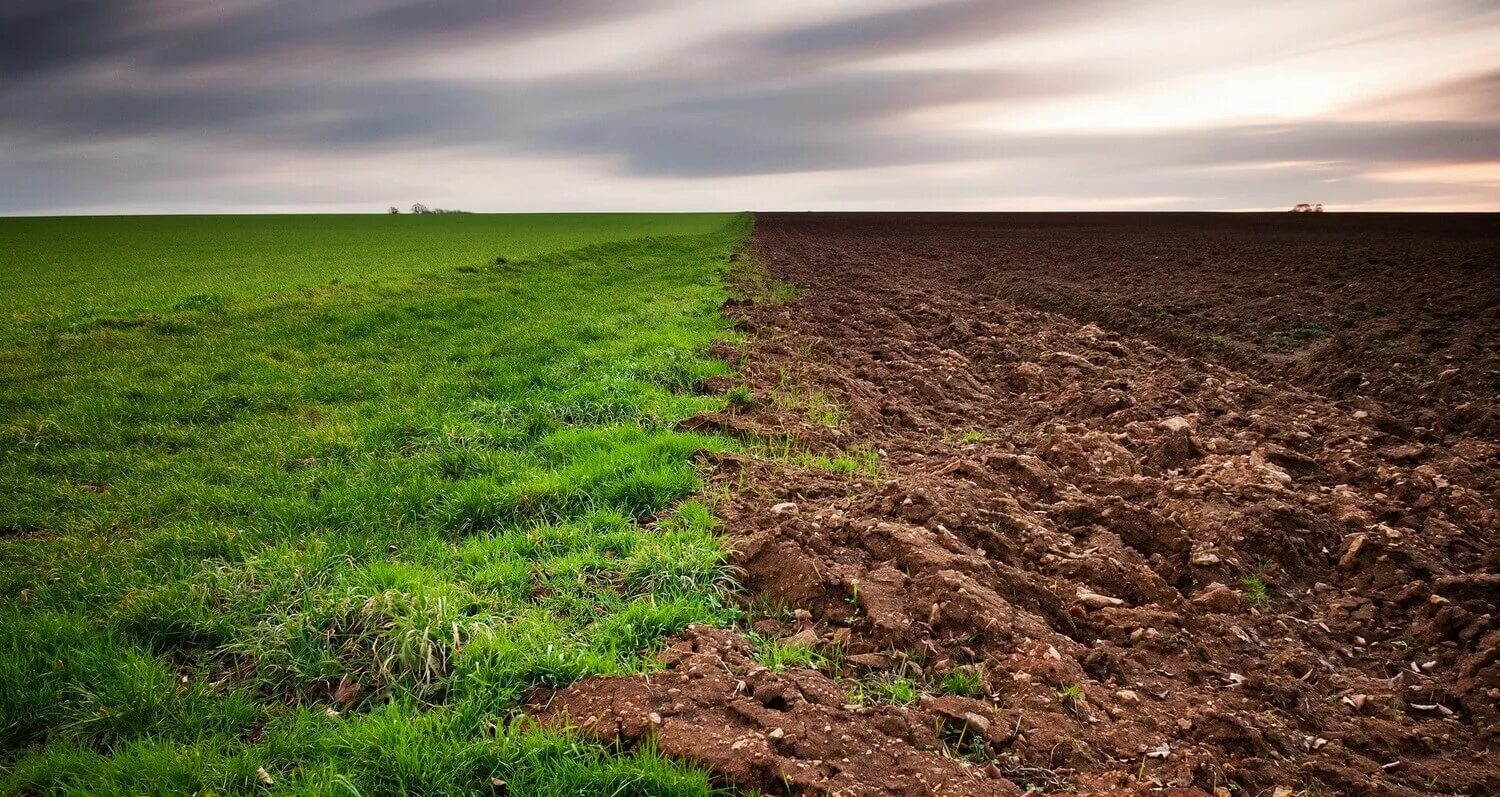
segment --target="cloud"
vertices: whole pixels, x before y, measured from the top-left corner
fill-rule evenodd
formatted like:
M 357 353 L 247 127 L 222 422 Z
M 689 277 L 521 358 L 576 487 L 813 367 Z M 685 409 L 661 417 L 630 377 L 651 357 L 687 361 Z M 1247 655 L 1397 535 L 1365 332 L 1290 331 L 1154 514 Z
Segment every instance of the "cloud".
M 593 24 L 651 8 L 659 4 L 634 0 L 492 0 L 400 0 L 396 2 L 306 2 L 302 0 L 283 0 L 252 7 L 211 24 L 184 31 L 144 54 L 154 67 L 170 68 L 228 61 L 255 62 L 270 58 L 303 57 L 326 58 L 330 54 L 388 57 L 395 52 L 454 44 L 454 40 L 483 40 L 499 43 L 558 28 Z
M 1111 3 L 1104 0 L 1080 0 L 1064 3 L 1041 0 L 949 0 L 844 17 L 820 23 L 788 26 L 742 44 L 741 57 L 748 61 L 762 61 L 768 64 L 845 63 L 1007 38 L 1074 23 L 1098 12 Z
M 1493 122 L 1500 121 L 1500 69 L 1495 69 L 1398 92 L 1354 108 L 1354 113 L 1375 117 L 1397 115 L 1406 117 L 1479 119 Z
M 126 26 L 126 5 L 103 0 L 12 0 L 0 6 L 0 79 L 13 79 L 75 64 L 100 51 L 117 51 L 128 38 L 120 33 Z
M 501 42 L 560 28 L 590 25 L 659 7 L 657 0 L 318 0 L 258 0 L 196 5 L 187 0 L 8 0 L 0 14 L 0 76 L 17 77 L 114 60 L 159 71 L 206 65 L 242 64 L 248 67 L 275 58 L 297 58 L 315 62 L 338 54 L 378 59 L 411 50 L 477 39 Z
M 929 207 L 969 207 L 1030 194 L 1084 207 L 1112 197 L 1132 206 L 1178 201 L 1180 207 L 1277 206 L 1306 197 L 1353 204 L 1441 196 L 1482 203 L 1489 182 L 1444 183 L 1453 165 L 1493 160 L 1500 149 L 1500 62 L 1482 35 L 1500 30 L 1500 16 L 1482 5 L 1450 4 L 1417 19 L 1390 0 L 1319 9 L 1317 30 L 1286 29 L 1284 48 L 1325 67 L 1289 81 L 1287 63 L 1245 64 L 1243 45 L 1217 62 L 1182 14 L 1216 14 L 1212 4 L 973 0 L 865 2 L 768 0 L 751 12 L 704 0 L 363 0 L 225 0 L 210 5 L 188 0 L 13 0 L 0 16 L 0 211 L 86 207 L 284 207 L 297 204 L 374 208 L 408 197 L 373 196 L 382 181 L 352 179 L 352 169 L 385 168 L 431 202 L 484 209 L 526 200 L 551 209 L 637 207 L 642 186 L 699 198 L 786 197 L 775 205 L 910 202 Z M 1153 125 L 1047 123 L 1049 108 L 1203 107 L 1202 92 L 1213 92 L 1217 111 Z M 543 76 L 496 67 L 522 57 L 555 59 Z M 1255 116 L 1235 116 L 1235 91 L 1258 98 Z M 1132 47 L 1131 26 L 1152 31 L 1154 50 Z M 495 168 L 491 200 L 468 175 Z M 901 187 L 873 197 L 867 188 L 898 172 Z M 1363 49 L 1371 31 L 1400 30 L 1375 51 Z M 296 175 L 318 175 L 316 191 L 275 164 L 297 164 Z M 904 56 L 978 52 L 983 58 L 912 59 Z M 499 196 L 517 189 L 510 172 L 527 174 L 525 194 Z M 1342 14 L 1353 39 L 1329 38 Z M 1294 3 L 1268 0 L 1286 18 L 1296 18 Z M 1382 80 L 1358 81 L 1365 58 Z M 1398 184 L 1371 174 L 1421 174 Z M 1172 93 L 1176 77 L 1194 81 L 1191 91 Z M 1215 35 L 1235 37 L 1235 25 L 1219 22 Z M 455 199 L 442 194 L 459 183 L 467 193 Z
M 36 142 L 66 140 L 94 142 L 187 134 L 306 151 L 464 144 L 489 151 L 613 155 L 645 174 L 722 175 L 868 166 L 913 159 L 947 159 L 946 147 L 958 154 L 974 148 L 956 136 L 924 129 L 908 117 L 933 108 L 1079 91 L 1097 84 L 1092 77 L 1016 73 L 889 70 L 876 72 L 812 73 L 803 77 L 721 84 L 660 72 L 625 77 L 575 76 L 532 82 L 440 80 L 381 80 L 329 86 L 282 83 L 198 87 L 72 88 L 68 104 L 48 101 L 58 89 L 45 83 L 10 97 L 11 103 L 33 108 L 24 116 L 0 119 L 0 132 Z

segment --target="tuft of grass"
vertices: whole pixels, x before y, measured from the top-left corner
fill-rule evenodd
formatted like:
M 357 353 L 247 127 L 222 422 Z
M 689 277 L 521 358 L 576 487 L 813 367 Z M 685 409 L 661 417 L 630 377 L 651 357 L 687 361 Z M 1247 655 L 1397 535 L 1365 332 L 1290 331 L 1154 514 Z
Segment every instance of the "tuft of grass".
M 784 672 L 790 668 L 820 669 L 825 670 L 836 667 L 837 661 L 825 653 L 807 646 L 782 643 L 774 638 L 766 637 L 752 632 L 749 637 L 756 649 L 755 659 L 763 666 L 775 672 Z
M 878 680 L 871 684 L 869 690 L 873 697 L 881 701 L 899 705 L 908 705 L 916 703 L 920 700 L 922 692 L 921 688 L 915 681 L 903 676 L 895 676 Z
M 729 405 L 736 408 L 744 408 L 750 406 L 753 402 L 753 395 L 748 386 L 742 385 L 738 385 L 731 388 L 726 394 L 726 399 Z
M 732 275 L 730 280 L 734 287 L 733 294 L 736 299 L 747 299 L 767 304 L 783 304 L 792 300 L 798 295 L 800 289 L 794 284 L 778 280 L 772 276 L 764 264 L 753 257 L 744 256 L 744 253 L 736 253 L 729 258 L 735 265 L 731 267 Z
M 945 694 L 974 698 L 982 697 L 985 693 L 985 688 L 983 672 L 977 666 L 954 669 L 937 682 L 939 690 Z
M 758 442 L 751 448 L 758 457 L 792 463 L 797 465 L 878 481 L 881 471 L 879 452 L 864 446 L 855 447 L 846 451 L 827 454 L 815 453 L 799 446 L 795 438 L 787 435 Z
M 206 311 L 217 312 L 224 310 L 225 304 L 223 299 L 215 295 L 204 293 L 193 293 L 185 297 L 174 304 L 172 309 L 179 311 Z
M 961 437 L 962 444 L 975 444 L 983 442 L 987 439 L 986 432 L 975 429 L 964 432 Z
M 1258 608 L 1266 605 L 1269 600 L 1269 588 L 1265 580 L 1260 575 L 1244 577 L 1240 583 L 1244 591 L 1244 600 L 1247 605 Z
M 796 388 L 794 383 L 795 377 L 784 369 L 779 379 L 778 389 L 773 393 L 772 400 L 777 408 L 786 412 L 802 414 L 811 422 L 830 428 L 836 428 L 842 424 L 845 416 L 845 409 L 822 391 L 810 392 Z
M 508 219 L 456 217 L 157 219 L 0 220 L 4 268 L 23 267 L 0 331 L 0 665 L 0 792 L 245 792 L 264 788 L 260 769 L 284 792 L 483 794 L 498 776 L 517 794 L 710 793 L 707 775 L 644 750 L 626 754 L 509 720 L 526 690 L 595 674 L 644 672 L 665 638 L 692 623 L 727 625 L 738 617 L 732 572 L 710 510 L 689 497 L 700 487 L 693 454 L 734 445 L 725 439 L 673 431 L 682 418 L 723 405 L 692 388 L 727 367 L 695 354 L 729 333 L 720 317 L 722 253 L 748 230 L 744 217 L 573 217 Z M 83 257 L 72 242 L 43 245 L 66 234 L 135 251 L 118 258 Z M 499 240 L 512 261 L 503 269 L 488 266 Z
M 819 392 L 809 396 L 807 410 L 809 419 L 816 423 L 831 428 L 835 428 L 842 424 L 844 417 L 844 410 L 834 402 L 824 393 Z

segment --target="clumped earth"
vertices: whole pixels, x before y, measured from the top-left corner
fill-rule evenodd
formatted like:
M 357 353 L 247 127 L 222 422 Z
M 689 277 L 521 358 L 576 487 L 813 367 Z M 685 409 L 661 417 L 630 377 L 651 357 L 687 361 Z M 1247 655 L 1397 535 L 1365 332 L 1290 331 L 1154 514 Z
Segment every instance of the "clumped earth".
M 721 508 L 755 613 L 751 638 L 693 626 L 668 649 L 661 674 L 587 679 L 534 700 L 533 713 L 593 736 L 697 761 L 731 784 L 776 793 L 879 794 L 1161 793 L 1178 795 L 1495 794 L 1500 784 L 1495 747 L 1500 698 L 1500 556 L 1495 547 L 1500 446 L 1494 441 L 1495 293 L 1493 242 L 1475 234 L 1473 219 L 1157 218 L 1141 230 L 1109 220 L 1034 218 L 774 215 L 759 216 L 752 260 L 800 291 L 788 301 L 743 300 L 725 308 L 751 336 L 748 347 L 721 351 L 743 375 L 729 411 L 693 417 L 685 426 L 759 440 L 767 456 L 705 455 L 724 491 Z M 1331 338 L 1289 352 L 1272 341 L 1271 305 L 1296 318 L 1359 309 Z M 1179 302 L 1190 310 L 1162 328 L 1140 321 L 1151 308 Z M 1215 329 L 1235 346 L 1204 345 L 1160 329 Z M 1068 297 L 1086 295 L 1094 311 L 1068 306 Z
M 774 223 L 810 248 L 839 247 L 851 235 L 878 249 L 893 268 L 920 274 L 940 267 L 950 284 L 1136 335 L 1274 381 L 1288 381 L 1337 399 L 1376 398 L 1404 423 L 1437 435 L 1452 430 L 1500 434 L 1495 398 L 1500 389 L 1500 222 L 1494 214 L 1327 214 L 1312 216 L 1281 214 L 787 214 Z

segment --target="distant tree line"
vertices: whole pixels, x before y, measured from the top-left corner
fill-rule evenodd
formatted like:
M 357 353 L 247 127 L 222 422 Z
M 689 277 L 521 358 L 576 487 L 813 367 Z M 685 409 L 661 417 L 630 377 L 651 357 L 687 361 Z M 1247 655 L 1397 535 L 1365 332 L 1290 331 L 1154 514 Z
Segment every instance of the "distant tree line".
M 413 214 L 421 215 L 428 214 L 464 214 L 470 212 L 462 210 L 438 208 L 429 208 L 421 203 L 414 203 L 409 211 Z M 401 210 L 396 206 L 389 206 L 388 213 L 392 215 L 400 214 Z

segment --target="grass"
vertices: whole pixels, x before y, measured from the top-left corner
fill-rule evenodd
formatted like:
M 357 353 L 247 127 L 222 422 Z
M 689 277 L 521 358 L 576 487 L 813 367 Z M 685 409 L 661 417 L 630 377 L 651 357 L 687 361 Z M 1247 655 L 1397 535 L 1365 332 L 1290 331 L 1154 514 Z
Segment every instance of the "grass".
M 731 286 L 731 295 L 737 299 L 748 299 L 765 304 L 784 304 L 797 297 L 799 290 L 795 284 L 776 279 L 764 263 L 752 256 L 747 259 L 743 259 L 735 269 Z
M 205 218 L 203 231 L 182 219 L 8 220 L 11 272 L 25 274 L 0 330 L 0 739 L 0 792 L 74 790 L 108 793 L 262 791 L 262 769 L 281 793 L 493 794 L 492 777 L 525 794 L 706 794 L 707 775 L 646 750 L 627 754 L 531 726 L 517 711 L 526 690 L 594 674 L 642 672 L 663 639 L 690 623 L 732 623 L 731 576 L 710 510 L 690 497 L 699 486 L 691 457 L 728 441 L 673 431 L 677 420 L 723 403 L 694 393 L 699 382 L 726 369 L 697 353 L 728 332 L 716 310 L 726 295 L 718 271 L 749 226 L 744 217 L 550 217 L 535 231 L 484 217 Z M 230 237 L 233 264 L 266 259 L 253 274 L 201 264 L 215 228 Z M 77 239 L 50 249 L 38 238 L 69 226 L 104 248 L 92 259 Z M 354 241 L 382 225 L 432 222 L 418 234 Z
M 1243 601 L 1245 605 L 1255 609 L 1264 608 L 1271 600 L 1269 571 L 1266 563 L 1260 563 L 1253 573 L 1242 578 L 1239 583 L 1243 590 Z
M 780 380 L 783 385 L 772 396 L 773 406 L 784 412 L 804 415 L 811 422 L 831 428 L 838 428 L 844 420 L 845 409 L 824 393 L 800 391 L 791 387 L 792 376 L 783 369 Z
M 894 670 L 872 676 L 866 675 L 842 680 L 851 702 L 860 705 L 888 704 L 897 705 L 910 705 L 920 702 L 924 694 L 949 695 L 981 699 L 987 696 L 982 668 L 974 667 L 959 667 L 932 681 L 924 678 L 921 669 L 903 661 Z
M 870 689 L 875 698 L 883 702 L 899 705 L 910 705 L 916 703 L 921 699 L 922 689 L 917 683 L 910 679 L 902 676 L 895 676 L 873 682 Z
M 864 477 L 873 481 L 879 478 L 879 453 L 866 448 L 857 448 L 844 453 L 830 456 L 801 451 L 792 451 L 789 446 L 784 448 L 788 453 L 777 458 L 802 466 L 831 472 Z
M 730 406 L 738 408 L 745 408 L 751 406 L 754 400 L 753 394 L 747 386 L 741 385 L 736 385 L 726 392 L 726 401 Z
M 973 698 L 983 697 L 985 693 L 985 686 L 983 672 L 978 668 L 959 668 L 947 673 L 938 683 L 939 690 L 945 694 Z
M 1244 602 L 1251 607 L 1258 608 L 1262 607 L 1269 602 L 1270 597 L 1268 584 L 1260 575 L 1244 577 L 1240 582 L 1244 590 Z
M 825 670 L 835 666 L 836 659 L 811 647 L 794 644 L 784 644 L 773 638 L 764 636 L 751 632 L 749 638 L 756 649 L 755 657 L 758 663 L 775 672 L 784 672 L 791 668 L 819 669 Z
M 558 250 L 653 236 L 706 235 L 721 229 L 730 218 L 723 214 L 467 214 L 459 215 L 313 215 L 0 218 L 0 276 L 7 288 L 0 298 L 0 313 L 32 316 L 49 313 L 116 312 L 162 310 L 184 301 L 191 303 L 316 288 L 335 282 L 400 280 L 443 267 L 474 269 L 502 258 L 511 261 Z

